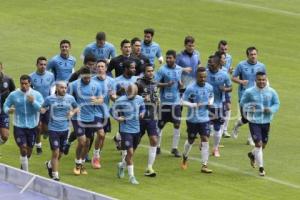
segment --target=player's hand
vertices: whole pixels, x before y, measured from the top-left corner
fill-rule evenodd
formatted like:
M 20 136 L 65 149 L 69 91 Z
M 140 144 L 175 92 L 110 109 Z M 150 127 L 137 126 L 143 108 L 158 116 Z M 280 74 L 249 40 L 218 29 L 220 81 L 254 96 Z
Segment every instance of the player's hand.
M 102 97 L 98 97 L 98 98 L 94 96 L 92 96 L 91 99 L 91 103 L 93 104 L 97 104 L 98 105 L 103 103 L 103 98 Z
M 200 102 L 198 103 L 197 104 L 197 108 L 201 107 L 202 106 L 204 105 Z
M 247 86 L 248 84 L 248 80 L 240 80 L 240 81 L 243 86 Z
M 167 87 L 171 87 L 175 82 L 171 80 L 172 81 L 170 81 L 167 83 Z
M 162 64 L 163 63 L 163 59 L 161 58 L 158 59 L 159 64 Z
M 8 113 L 11 114 L 15 112 L 15 106 L 14 108 L 13 106 L 9 108 Z
M 40 111 L 41 114 L 45 114 L 47 110 L 46 108 L 41 108 Z
M 226 88 L 227 89 L 225 86 L 221 86 L 219 87 L 222 92 L 226 92 Z
M 71 110 L 67 113 L 67 118 L 70 119 L 74 116 L 75 112 Z
M 125 117 L 121 116 L 122 117 L 119 117 L 118 116 L 117 121 L 121 123 L 125 121 Z
M 35 102 L 34 101 L 34 96 L 32 95 L 27 95 L 27 100 L 31 103 Z
M 183 68 L 183 71 L 187 73 L 191 73 L 192 71 L 192 67 L 185 67 L 187 68 Z
M 234 69 L 232 68 L 234 67 L 230 67 L 229 69 L 229 73 L 232 74 Z

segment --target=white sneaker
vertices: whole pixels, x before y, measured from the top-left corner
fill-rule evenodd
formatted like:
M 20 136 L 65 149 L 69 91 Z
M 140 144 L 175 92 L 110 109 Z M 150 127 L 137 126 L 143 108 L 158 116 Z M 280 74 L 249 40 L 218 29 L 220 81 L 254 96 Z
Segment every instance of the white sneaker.
M 129 181 L 131 184 L 138 185 L 139 183 L 134 176 L 131 176 L 129 179 Z
M 238 135 L 239 127 L 237 125 L 238 122 L 236 122 L 236 123 L 231 134 L 231 136 L 233 139 L 237 139 Z
M 227 131 L 227 130 L 223 132 L 223 137 L 226 138 L 230 138 L 231 136 Z
M 247 145 L 254 146 L 255 146 L 255 144 L 252 138 L 253 137 L 249 137 L 247 140 Z

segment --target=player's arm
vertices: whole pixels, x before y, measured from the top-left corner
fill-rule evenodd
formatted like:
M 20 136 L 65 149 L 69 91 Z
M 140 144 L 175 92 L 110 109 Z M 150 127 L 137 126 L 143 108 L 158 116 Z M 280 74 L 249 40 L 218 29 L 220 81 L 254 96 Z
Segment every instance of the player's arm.
M 143 100 L 142 102 L 139 109 L 139 115 L 140 119 L 143 119 L 146 111 L 145 104 Z
M 50 103 L 49 98 L 46 98 L 42 105 L 40 109 L 40 113 L 44 114 L 45 113 L 47 112 L 48 109 L 49 111 L 50 107 Z
M 159 64 L 162 64 L 164 60 L 162 54 L 162 52 L 160 46 L 158 46 L 158 49 L 156 53 L 156 57 L 158 58 Z
M 241 85 L 246 86 L 248 84 L 248 80 L 241 80 L 239 77 L 241 73 L 240 67 L 241 68 L 239 64 L 234 71 L 233 73 L 232 80 L 234 82 Z
M 15 109 L 13 104 L 13 100 L 14 98 L 12 94 L 10 94 L 6 99 L 3 106 L 3 109 L 6 114 L 9 114 L 14 113 Z
M 111 116 L 117 121 L 119 122 L 123 122 L 125 121 L 125 117 L 124 116 L 120 116 L 121 105 L 119 105 L 119 101 L 116 101 L 112 106 L 110 109 L 110 111 L 109 111 Z
M 32 105 L 34 110 L 38 112 L 39 112 L 41 107 L 44 100 L 41 94 L 39 93 L 35 94 L 37 95 L 29 95 L 28 94 L 27 99 Z
M 275 91 L 272 93 L 271 106 L 268 108 L 264 108 L 264 112 L 275 113 L 279 110 L 280 103 L 278 95 Z

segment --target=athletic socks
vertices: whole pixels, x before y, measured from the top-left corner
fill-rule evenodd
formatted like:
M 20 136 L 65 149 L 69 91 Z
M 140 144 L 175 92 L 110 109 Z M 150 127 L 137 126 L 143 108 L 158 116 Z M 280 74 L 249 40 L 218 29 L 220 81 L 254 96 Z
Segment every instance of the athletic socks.
M 207 142 L 201 142 L 201 148 L 202 146 L 201 150 L 202 162 L 203 165 L 207 165 L 208 160 L 209 156 L 209 143 Z
M 214 135 L 214 149 L 218 148 L 221 140 L 222 134 L 222 130 L 221 129 L 217 131 L 213 131 L 215 132 Z
M 94 150 L 93 154 L 94 158 L 100 158 L 100 151 L 101 153 L 100 149 L 94 149 Z
M 134 166 L 133 165 L 129 165 L 127 166 L 128 172 L 129 177 L 133 177 L 134 175 Z
M 20 159 L 22 170 L 27 171 L 29 171 L 28 160 L 27 156 L 22 157 L 24 156 L 20 156 Z
M 158 138 L 157 147 L 160 147 L 162 139 L 162 130 L 160 129 L 158 129 Z
M 150 146 L 148 152 L 148 168 L 152 168 L 153 165 L 155 161 L 156 155 L 156 151 L 157 147 L 154 147 Z
M 263 156 L 262 147 L 255 147 L 254 153 L 256 162 L 259 167 L 263 167 Z
M 186 140 L 184 145 L 184 149 L 183 154 L 185 157 L 188 157 L 190 150 L 191 152 L 192 146 L 194 144 L 191 144 L 187 141 L 189 140 Z
M 180 129 L 174 129 L 173 136 L 172 150 L 173 149 L 177 149 L 178 148 L 178 144 L 180 139 Z

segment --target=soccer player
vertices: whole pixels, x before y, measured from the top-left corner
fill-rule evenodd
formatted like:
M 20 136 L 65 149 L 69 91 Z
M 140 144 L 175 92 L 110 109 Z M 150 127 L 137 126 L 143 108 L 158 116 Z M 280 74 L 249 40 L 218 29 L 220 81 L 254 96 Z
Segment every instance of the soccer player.
M 130 41 L 126 39 L 123 39 L 120 44 L 121 48 L 122 55 L 120 55 L 112 59 L 111 60 L 108 66 L 108 67 L 107 71 L 111 74 L 113 69 L 115 72 L 115 77 L 118 77 L 122 75 L 124 71 L 124 62 L 128 60 L 129 60 L 136 63 L 136 70 L 135 74 L 138 75 L 143 72 L 142 66 L 139 60 L 131 55 L 132 52 L 131 45 Z
M 136 68 L 135 70 L 136 63 L 129 60 L 128 60 L 124 62 L 124 70 L 123 75 L 119 76 L 120 77 L 115 78 L 116 89 L 116 93 L 118 97 L 123 96 L 121 95 L 126 95 L 126 91 L 129 85 L 134 83 L 136 82 L 138 77 L 133 75 L 136 73 Z M 116 147 L 119 151 L 121 145 L 120 140 L 121 142 L 121 137 L 119 133 L 116 133 L 116 136 L 113 138 L 116 145 Z M 123 150 L 123 152 L 122 151 L 124 157 L 125 155 Z
M 48 62 L 47 69 L 48 70 L 53 72 L 55 79 L 55 81 L 68 81 L 71 75 L 74 71 L 76 63 L 76 61 L 75 57 L 71 56 L 70 53 L 71 45 L 70 41 L 66 40 L 62 40 L 60 43 L 60 54 L 55 56 Z
M 185 88 L 191 83 L 195 81 L 196 73 L 197 69 L 201 63 L 200 57 L 200 53 L 199 52 L 195 50 L 195 41 L 194 37 L 190 36 L 186 36 L 184 40 L 184 45 L 185 49 L 178 54 L 176 58 L 176 64 L 182 67 L 183 69 L 182 77 L 183 85 L 183 90 L 180 92 L 183 93 Z
M 86 169 L 84 166 L 86 156 L 88 152 L 91 138 L 94 137 L 95 125 L 95 107 L 103 103 L 103 99 L 100 95 L 100 88 L 97 83 L 93 80 L 91 80 L 91 71 L 88 67 L 81 69 L 81 78 L 69 84 L 68 91 L 69 94 L 75 97 L 75 99 L 79 105 L 80 109 L 80 113 L 75 115 L 72 120 L 73 127 L 77 137 L 78 143 L 76 150 L 75 168 L 73 170 L 74 175 L 79 175 L 81 174 L 86 175 L 87 173 Z
M 116 56 L 116 51 L 114 45 L 106 41 L 106 34 L 103 32 L 98 32 L 96 35 L 96 42 L 91 43 L 86 46 L 83 52 L 83 56 L 82 54 L 83 59 L 88 55 L 93 55 L 96 59 L 97 60 L 104 59 L 108 64 L 110 61 L 110 59 Z
M 96 68 L 96 62 L 97 62 L 96 58 L 92 55 L 88 55 L 84 57 L 83 65 L 85 65 L 78 70 L 73 73 L 72 74 L 69 80 L 69 82 L 72 82 L 76 80 L 80 77 L 80 72 L 82 68 L 89 67 L 91 70 L 92 74 L 96 74 L 97 73 Z
M 144 71 L 145 66 L 151 65 L 150 62 L 150 60 L 142 53 L 141 48 L 142 41 L 138 37 L 134 37 L 131 41 L 132 51 L 132 56 L 138 59 L 143 67 L 143 73 Z
M 222 57 L 223 57 L 221 60 L 222 70 L 227 71 L 227 72 L 231 77 L 232 71 L 233 73 L 232 62 L 232 56 L 228 53 L 229 47 L 227 41 L 223 40 L 221 40 L 218 44 L 218 52 L 222 53 Z M 231 115 L 231 98 L 230 93 L 225 93 L 225 103 L 224 107 L 225 111 L 225 120 L 223 128 L 223 137 L 228 138 L 230 137 L 230 135 L 227 130 L 228 130 L 228 126 Z
M 232 81 L 239 84 L 238 92 L 239 98 L 239 102 L 245 90 L 251 87 L 255 86 L 256 73 L 259 72 L 266 72 L 265 66 L 263 63 L 259 62 L 257 58 L 258 54 L 258 50 L 254 47 L 248 47 L 246 50 L 247 60 L 241 61 L 237 66 L 234 71 L 232 79 Z M 248 123 L 248 120 L 242 115 L 243 111 L 241 106 L 240 109 L 241 115 L 241 119 L 236 122 L 232 132 L 232 136 L 233 138 L 237 138 L 239 129 L 242 125 Z M 248 136 L 247 144 L 254 146 L 254 142 L 253 141 L 250 132 Z
M 69 121 L 73 116 L 73 115 L 79 111 L 78 106 L 73 96 L 66 94 L 67 86 L 66 82 L 58 81 L 56 84 L 56 93 L 52 95 L 47 97 L 44 102 L 41 109 L 41 113 L 46 113 L 48 110 L 50 118 L 48 126 L 49 141 L 52 152 L 51 160 L 50 160 L 45 163 L 48 170 L 48 176 L 54 180 L 58 181 L 60 180 L 58 171 L 59 167 L 59 161 L 62 155 L 64 146 L 67 141 L 69 125 Z
M 218 56 L 214 55 L 215 56 L 211 56 L 209 61 L 207 75 L 207 82 L 213 86 L 214 97 L 214 101 L 212 106 L 210 107 L 211 121 L 214 131 L 214 145 L 212 155 L 216 157 L 220 157 L 219 146 L 221 140 L 222 134 L 222 126 L 224 122 L 224 112 L 223 105 L 224 93 L 233 91 L 232 90 L 232 88 L 230 78 L 228 74 L 220 69 L 221 65 L 220 64 L 220 59 Z
M 161 49 L 158 43 L 154 42 L 153 41 L 154 33 L 154 29 L 150 28 L 148 28 L 144 30 L 144 39 L 142 43 L 142 53 L 150 60 L 150 64 L 154 67 L 155 57 L 158 58 L 159 65 L 163 63 L 163 58 L 162 54 Z
M 9 94 L 15 90 L 15 85 L 13 79 L 3 73 L 3 65 L 0 61 L 0 102 L 1 106 L 0 115 L 0 145 L 4 144 L 8 140 L 9 134 L 9 115 L 5 113 L 3 109 L 3 105 L 5 101 Z
M 114 119 L 120 123 L 121 145 L 123 150 L 126 150 L 127 154 L 124 160 L 122 156 L 122 161 L 118 163 L 118 178 L 124 178 L 124 171 L 127 165 L 129 180 L 130 184 L 139 184 L 134 175 L 134 170 L 133 159 L 134 153 L 140 141 L 140 119 L 142 119 L 145 113 L 145 107 L 143 98 L 141 96 L 137 95 L 138 91 L 136 84 L 130 84 L 127 89 L 127 95 L 124 95 L 117 99 L 113 106 L 112 105 L 111 113 Z
M 92 162 L 92 168 L 97 169 L 101 168 L 101 162 L 100 164 L 101 158 L 101 153 L 103 149 L 105 138 L 106 133 L 110 132 L 111 130 L 111 125 L 109 115 L 109 106 L 110 100 L 115 101 L 116 97 L 116 91 L 115 80 L 106 74 L 107 70 L 107 65 L 105 60 L 99 60 L 96 65 L 97 70 L 99 74 L 91 79 L 95 80 L 101 89 L 101 94 L 104 98 L 104 104 L 96 107 L 95 115 L 95 119 L 96 123 L 99 123 L 99 127 L 97 133 L 97 135 L 95 141 L 95 145 Z
M 268 141 L 269 136 L 270 124 L 274 114 L 278 111 L 280 103 L 279 98 L 275 90 L 267 85 L 267 77 L 265 72 L 256 72 L 256 86 L 252 87 L 248 89 L 244 92 L 240 101 L 240 105 L 243 109 L 244 113 L 244 117 L 249 121 L 249 127 L 255 146 L 251 152 L 247 153 L 252 167 L 255 167 L 255 164 L 257 164 L 259 168 L 259 176 L 265 176 L 265 172 L 263 162 L 263 150 L 266 146 Z
M 31 82 L 31 87 L 35 90 L 41 93 L 44 99 L 46 99 L 50 94 L 52 86 L 53 88 L 54 82 L 55 82 L 53 73 L 46 71 L 47 61 L 48 60 L 44 57 L 42 56 L 37 58 L 36 65 L 37 68 L 36 71 L 30 74 Z M 45 112 L 40 114 L 40 121 L 38 127 L 38 133 L 36 139 L 36 143 L 35 143 L 37 155 L 43 154 L 42 153 L 42 149 L 41 136 L 43 133 L 46 138 L 47 134 L 47 128 L 49 120 L 49 112 Z
M 150 146 L 148 152 L 148 165 L 146 170 L 144 174 L 145 176 L 154 177 L 156 176 L 156 172 L 153 169 L 153 165 L 156 157 L 158 133 L 157 134 L 158 103 L 159 105 L 158 90 L 157 83 L 154 79 L 154 67 L 149 64 L 145 68 L 144 76 L 137 80 L 138 94 L 144 98 L 145 106 L 146 109 L 144 118 L 140 120 L 140 127 L 141 137 L 147 132 L 149 139 Z
M 36 91 L 30 87 L 31 82 L 30 80 L 30 76 L 26 75 L 22 75 L 20 78 L 20 88 L 15 91 L 10 93 L 6 99 L 3 108 L 5 113 L 8 114 L 14 113 L 14 136 L 16 143 L 19 148 L 20 154 L 21 170 L 29 171 L 28 161 L 31 156 L 37 133 L 37 128 L 39 121 L 39 113 L 41 106 L 43 102 L 43 96 L 37 91 Z
M 205 67 L 201 67 L 197 69 L 196 75 L 197 79 L 196 82 L 189 85 L 183 95 L 183 100 L 182 104 L 188 107 L 188 111 L 186 123 L 187 125 L 188 139 L 185 141 L 183 154 L 183 158 L 181 166 L 182 169 L 187 169 L 187 164 L 189 152 L 190 152 L 195 139 L 199 133 L 201 140 L 200 149 L 201 147 L 202 165 L 201 172 L 206 173 L 212 173 L 212 171 L 207 167 L 209 155 L 209 141 L 210 131 L 209 106 L 212 106 L 214 99 L 213 87 L 206 82 L 207 73 Z
M 158 133 L 158 137 L 157 154 L 161 153 L 160 152 L 160 147 L 162 135 L 162 130 L 166 123 L 169 122 L 173 123 L 174 130 L 173 135 L 173 140 L 171 153 L 176 157 L 181 157 L 178 148 L 177 150 L 180 138 L 180 119 L 181 115 L 180 94 L 179 90 L 182 86 L 181 79 L 182 72 L 182 68 L 175 63 L 176 59 L 176 51 L 172 50 L 168 50 L 166 54 L 166 64 L 160 67 L 160 68 L 155 75 L 155 80 L 157 81 L 160 88 L 160 97 L 161 105 L 159 118 L 158 122 L 158 126 L 159 130 Z

